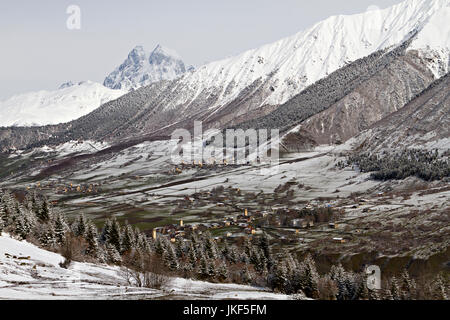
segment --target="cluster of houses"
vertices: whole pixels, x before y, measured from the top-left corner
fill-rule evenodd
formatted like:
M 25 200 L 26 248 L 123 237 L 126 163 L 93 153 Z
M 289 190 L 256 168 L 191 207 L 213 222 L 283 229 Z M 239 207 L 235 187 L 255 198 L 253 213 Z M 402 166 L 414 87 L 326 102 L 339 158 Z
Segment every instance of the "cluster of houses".
M 247 235 L 253 235 L 262 234 L 262 230 L 252 226 L 252 222 L 257 218 L 265 214 L 260 212 L 253 214 L 249 213 L 246 208 L 242 214 L 231 215 L 218 222 L 185 224 L 183 220 L 180 220 L 179 224 L 172 224 L 161 227 L 154 228 L 152 234 L 153 238 L 156 239 L 160 235 L 168 237 L 171 242 L 176 242 L 178 239 L 189 238 L 193 231 L 200 233 L 213 230 L 229 228 L 234 226 L 240 229 L 242 231 L 236 233 L 228 232 L 224 235 L 229 238 L 240 237 Z M 220 241 L 223 237 L 215 237 L 216 240 Z
M 275 227 L 290 227 L 296 230 L 296 234 L 299 234 L 301 229 L 315 228 L 315 221 L 310 217 L 298 218 L 300 210 L 305 209 L 314 209 L 311 205 L 300 208 L 273 207 L 270 211 L 253 210 L 249 213 L 248 209 L 235 208 L 242 213 L 228 215 L 216 222 L 185 224 L 182 219 L 178 224 L 173 224 L 155 228 L 153 230 L 153 239 L 161 235 L 169 238 L 171 242 L 182 241 L 189 238 L 193 231 L 201 233 L 209 231 L 224 229 L 221 237 L 215 237 L 216 241 L 221 241 L 225 238 L 231 238 L 235 239 L 248 236 L 262 234 L 262 229 L 254 226 L 257 225 Z M 203 193 L 196 193 L 192 198 L 188 197 L 184 200 L 193 202 L 199 199 L 211 197 L 211 192 L 205 192 Z M 229 201 L 231 194 L 215 193 L 221 202 L 217 202 L 217 206 L 224 205 Z M 328 222 L 328 229 L 339 229 L 339 224 L 333 220 Z M 345 243 L 347 239 L 336 237 L 331 239 L 337 243 Z M 234 194 L 241 192 L 238 188 L 231 192 Z
M 46 189 L 50 189 L 54 190 L 56 194 L 64 194 L 73 193 L 78 192 L 76 193 L 93 194 L 100 192 L 100 184 L 94 183 L 96 184 L 80 185 L 74 185 L 73 183 L 67 184 L 63 184 L 59 182 L 55 181 L 50 181 L 46 184 L 38 182 L 34 185 L 25 187 L 28 190 L 36 189 L 41 190 Z
M 65 186 L 58 186 L 56 189 L 56 193 L 59 194 L 64 194 L 77 192 L 76 193 L 90 194 L 94 194 L 99 192 L 99 185 L 97 184 L 82 185 L 78 185 L 76 186 L 71 183 L 69 185 Z
M 223 159 L 219 161 L 212 158 L 208 160 L 199 160 L 195 161 L 195 160 L 190 163 L 184 162 L 183 161 L 176 167 L 170 170 L 169 174 L 177 175 L 183 173 L 184 170 L 195 169 L 212 169 L 216 170 L 221 167 L 238 167 L 244 165 L 248 165 L 246 166 L 252 165 L 252 162 L 248 160 L 241 164 L 237 164 L 234 159 Z M 257 164 L 261 163 L 259 156 L 256 162 Z

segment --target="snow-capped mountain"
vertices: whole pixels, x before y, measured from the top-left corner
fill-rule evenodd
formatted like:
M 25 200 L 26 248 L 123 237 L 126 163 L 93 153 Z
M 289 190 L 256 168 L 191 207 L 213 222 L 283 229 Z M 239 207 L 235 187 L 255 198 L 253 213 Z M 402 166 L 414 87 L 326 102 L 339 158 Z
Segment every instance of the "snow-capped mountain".
M 112 89 L 121 89 L 126 90 L 135 89 L 163 80 L 173 80 L 184 74 L 187 70 L 192 71 L 192 67 L 187 68 L 179 55 L 174 51 L 159 45 L 151 52 L 146 52 L 142 46 L 135 47 L 129 54 L 127 59 L 115 70 L 111 74 L 107 76 L 104 82 L 105 86 Z
M 75 84 L 71 82 L 64 83 L 57 90 L 32 92 L 14 96 L 4 101 L 0 101 L 0 126 L 26 126 L 56 124 L 70 121 L 83 116 L 91 112 L 106 102 L 116 99 L 126 93 L 125 91 L 109 89 L 98 83 L 88 81 Z
M 448 70 L 450 39 L 450 0 L 407 0 L 399 4 L 383 10 L 374 10 L 359 14 L 333 16 L 295 35 L 241 54 L 237 56 L 205 65 L 193 72 L 182 77 L 177 86 L 178 96 L 167 105 L 173 108 L 181 104 L 188 105 L 200 95 L 208 97 L 217 96 L 215 103 L 209 107 L 221 106 L 233 100 L 247 87 L 259 79 L 267 81 L 271 91 L 259 105 L 276 105 L 284 103 L 309 85 L 347 64 L 381 49 L 390 48 L 409 38 L 417 32 L 416 39 L 412 44 L 411 49 L 420 49 L 425 54 L 430 55 L 430 66 L 435 72 L 436 76 L 443 76 Z

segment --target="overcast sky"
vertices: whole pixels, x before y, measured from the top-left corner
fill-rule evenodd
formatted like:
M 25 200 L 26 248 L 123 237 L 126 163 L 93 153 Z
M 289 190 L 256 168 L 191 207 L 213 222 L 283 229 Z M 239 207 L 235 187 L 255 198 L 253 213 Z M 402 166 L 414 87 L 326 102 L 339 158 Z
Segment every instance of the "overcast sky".
M 332 15 L 361 13 L 371 6 L 386 8 L 402 0 L 206 0 L 129 0 L 125 1 L 101 0 L 23 0 L 5 1 L 1 0 L 0 8 L 0 99 L 4 99 L 14 94 L 44 89 L 55 89 L 62 83 L 68 81 L 92 80 L 102 83 L 106 75 L 123 62 L 132 48 L 139 44 L 151 51 L 158 43 L 173 49 L 182 56 L 185 63 L 197 66 L 251 49 L 296 33 Z M 81 8 L 81 30 L 68 30 L 66 22 L 69 16 L 66 12 L 68 6 L 74 4 Z

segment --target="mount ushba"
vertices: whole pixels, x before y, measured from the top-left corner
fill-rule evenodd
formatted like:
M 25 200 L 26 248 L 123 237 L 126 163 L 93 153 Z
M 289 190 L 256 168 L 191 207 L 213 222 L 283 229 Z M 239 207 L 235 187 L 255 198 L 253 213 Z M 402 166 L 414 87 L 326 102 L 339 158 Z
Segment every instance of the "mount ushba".
M 75 84 L 71 82 L 64 83 L 57 90 L 33 92 L 17 95 L 0 102 L 0 126 L 29 126 L 50 125 L 68 122 L 88 114 L 102 105 L 118 98 L 131 90 L 162 80 L 174 80 L 187 70 L 178 54 L 171 50 L 158 45 L 154 51 L 148 56 L 141 45 L 131 51 L 126 61 L 106 78 L 103 85 L 92 81 L 86 81 Z
M 186 68 L 184 63 L 179 55 L 172 50 L 158 45 L 152 53 L 147 53 L 142 46 L 138 46 L 133 49 L 126 60 L 116 70 L 106 77 L 104 84 L 107 87 L 113 89 L 124 89 L 129 91 L 131 89 L 137 89 L 143 86 L 156 82 L 164 80 L 172 80 L 177 78 L 188 70 L 192 71 L 193 67 Z
M 319 121 L 313 127 L 325 130 L 319 142 L 332 143 L 348 139 L 394 111 L 401 108 L 411 99 L 425 89 L 432 81 L 445 75 L 449 69 L 450 41 L 450 0 L 408 0 L 389 8 L 348 16 L 337 16 L 329 18 L 298 34 L 237 56 L 205 65 L 194 71 L 185 73 L 174 80 L 156 82 L 103 105 L 86 116 L 66 124 L 38 129 L 9 128 L 0 131 L 0 142 L 2 149 L 61 143 L 72 140 L 84 139 L 103 140 L 113 143 L 126 139 L 158 134 L 168 134 L 178 127 L 190 128 L 194 120 L 202 120 L 206 126 L 220 128 L 238 125 L 249 120 L 272 127 L 280 123 L 288 131 L 308 119 L 342 101 L 341 105 L 332 110 L 351 112 L 345 119 L 352 119 L 344 125 L 354 126 L 358 130 L 342 133 L 340 137 L 329 139 L 325 124 Z M 140 70 L 157 70 L 149 63 L 156 60 L 163 48 L 158 48 L 150 55 L 138 47 L 133 51 L 125 62 L 105 80 L 105 84 L 114 88 L 124 87 L 133 88 L 136 83 L 148 81 Z M 373 115 L 358 123 L 359 119 L 352 110 L 363 115 L 361 107 L 370 106 L 375 98 L 378 109 L 371 110 Z M 371 81 L 375 81 L 382 94 L 375 93 L 371 99 L 363 94 Z M 384 90 L 390 86 L 385 75 L 391 76 L 389 81 L 400 81 L 395 90 Z M 362 97 L 349 108 L 348 104 L 353 101 L 351 93 Z M 182 65 L 174 58 L 170 65 L 178 65 L 182 71 Z M 333 123 L 328 126 L 333 129 L 337 123 Z M 326 93 L 328 102 L 322 101 Z M 165 70 L 164 61 L 160 70 Z

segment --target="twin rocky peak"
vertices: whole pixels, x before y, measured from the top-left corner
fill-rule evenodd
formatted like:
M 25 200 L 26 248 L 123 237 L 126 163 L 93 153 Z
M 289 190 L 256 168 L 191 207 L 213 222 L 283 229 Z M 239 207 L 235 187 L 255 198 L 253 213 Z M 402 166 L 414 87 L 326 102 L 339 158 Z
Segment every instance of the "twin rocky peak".
M 153 51 L 148 52 L 141 46 L 136 46 L 129 54 L 126 60 L 107 77 L 104 82 L 104 86 L 113 89 L 132 90 L 156 82 L 164 80 L 173 80 L 179 77 L 186 72 L 195 69 L 192 67 L 186 67 L 180 56 L 174 51 L 159 45 Z

